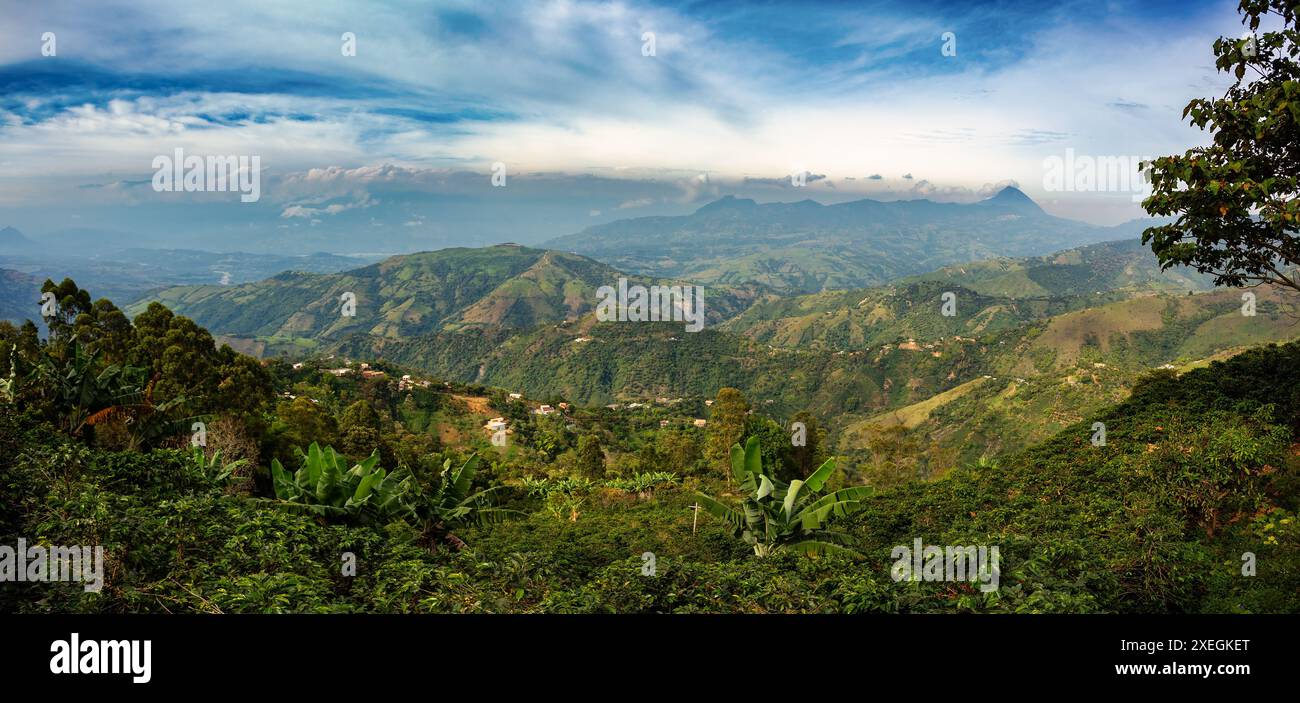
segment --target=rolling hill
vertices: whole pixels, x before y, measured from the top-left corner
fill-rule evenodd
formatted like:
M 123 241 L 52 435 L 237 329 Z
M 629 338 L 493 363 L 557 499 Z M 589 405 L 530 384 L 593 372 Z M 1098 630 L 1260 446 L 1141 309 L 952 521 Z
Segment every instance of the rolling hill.
M 220 334 L 279 343 L 316 345 L 357 334 L 395 340 L 425 335 L 474 330 L 524 329 L 574 320 L 594 309 L 599 286 L 615 286 L 624 273 L 582 256 L 510 245 L 471 249 L 450 249 L 391 257 L 379 263 L 336 274 L 285 273 L 263 281 L 236 286 L 185 286 L 162 289 L 138 301 L 127 310 L 134 316 L 155 300 Z M 705 306 L 706 318 L 716 322 L 738 313 L 760 294 L 756 286 L 709 290 Z M 341 296 L 348 292 L 356 296 L 355 316 L 344 316 Z M 649 279 L 630 277 L 629 282 L 651 284 Z
M 1043 257 L 993 260 L 962 264 L 903 279 L 883 287 L 764 299 L 722 327 L 775 346 L 804 346 L 835 349 L 857 349 L 914 338 L 931 340 L 954 335 L 970 336 L 1017 327 L 1027 322 L 1142 295 L 1159 292 L 1181 293 L 1211 290 L 1210 277 L 1183 270 L 1161 271 L 1156 258 L 1135 239 L 1084 246 Z M 952 316 L 941 315 L 945 292 L 954 294 Z

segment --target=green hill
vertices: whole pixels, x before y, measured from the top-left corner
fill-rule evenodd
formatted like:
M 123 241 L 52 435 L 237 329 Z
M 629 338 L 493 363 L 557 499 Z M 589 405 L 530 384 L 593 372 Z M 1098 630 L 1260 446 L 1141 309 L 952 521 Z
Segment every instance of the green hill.
M 133 317 L 155 300 L 224 336 L 260 343 L 262 348 L 319 347 L 322 342 L 337 341 L 356 334 L 392 339 L 475 329 L 519 329 L 574 320 L 594 309 L 599 286 L 614 286 L 625 275 L 605 265 L 578 255 L 500 244 L 492 247 L 450 249 L 391 257 L 376 264 L 336 274 L 285 273 L 262 281 L 235 286 L 183 286 L 163 289 L 141 299 L 127 309 Z M 708 290 L 705 306 L 706 318 L 716 321 L 737 314 L 759 291 L 751 287 Z M 356 295 L 355 316 L 343 316 L 343 293 Z M 630 277 L 629 283 L 652 284 L 649 279 Z

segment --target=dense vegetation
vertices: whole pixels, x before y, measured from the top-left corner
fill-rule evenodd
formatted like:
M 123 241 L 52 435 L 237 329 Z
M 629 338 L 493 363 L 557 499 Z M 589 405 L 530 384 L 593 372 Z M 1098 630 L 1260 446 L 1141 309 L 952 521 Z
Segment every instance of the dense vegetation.
M 104 591 L 88 594 L 77 584 L 15 584 L 3 590 L 3 610 L 33 612 L 1290 612 L 1300 607 L 1300 458 L 1300 345 L 1266 346 L 1181 374 L 1166 370 L 1142 377 L 1128 399 L 1071 424 L 1041 444 L 992 459 L 951 465 L 934 479 L 895 481 L 863 471 L 835 471 L 825 430 L 810 414 L 807 446 L 791 446 L 789 429 L 734 389 L 723 389 L 707 408 L 697 398 L 635 411 L 574 407 L 547 416 L 534 412 L 542 400 L 512 399 L 503 391 L 424 378 L 385 363 L 336 375 L 328 369 L 344 360 L 258 362 L 215 345 L 205 330 L 157 305 L 131 320 L 67 282 L 55 286 L 61 309 L 44 340 L 31 328 L 0 327 L 0 351 L 10 362 L 0 422 L 0 536 L 11 545 L 18 536 L 48 544 L 103 544 L 108 559 Z M 931 544 L 1001 546 L 1001 589 L 987 594 L 966 583 L 893 581 L 891 549 L 917 538 Z M 509 419 L 509 446 L 495 447 L 479 424 L 494 414 Z M 189 447 L 195 417 L 206 422 L 205 447 Z M 1094 420 L 1109 427 L 1104 447 L 1089 442 Z M 1258 575 L 1241 575 L 1245 552 L 1257 555 Z M 757 534 L 752 509 L 771 525 Z M 688 422 L 694 414 L 709 418 L 703 429 Z

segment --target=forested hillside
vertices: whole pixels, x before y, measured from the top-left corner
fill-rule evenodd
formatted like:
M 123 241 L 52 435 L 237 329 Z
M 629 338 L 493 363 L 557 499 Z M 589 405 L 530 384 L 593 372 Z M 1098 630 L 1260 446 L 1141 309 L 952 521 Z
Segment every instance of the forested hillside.
M 3 591 L 5 610 L 35 612 L 1292 612 L 1300 582 L 1300 345 L 1266 346 L 1185 373 L 1161 372 L 1143 377 L 1128 400 L 1087 415 L 1042 444 L 995 459 L 955 465 L 938 480 L 894 484 L 837 471 L 817 428 L 806 453 L 783 445 L 784 429 L 732 389 L 721 392 L 709 410 L 696 403 L 633 414 L 571 408 L 559 416 L 536 415 L 537 401 L 509 399 L 504 392 L 398 376 L 400 368 L 353 367 L 341 376 L 320 365 L 260 364 L 215 348 L 206 332 L 156 306 L 130 324 L 102 302 L 42 343 L 27 330 L 1 329 L 5 355 L 14 350 L 16 373 L 4 388 L 11 411 L 0 415 L 0 532 L 39 535 L 53 543 L 103 544 L 110 557 L 101 592 L 87 592 L 78 584 L 23 584 Z M 778 538 L 758 555 L 721 519 L 687 509 L 708 494 L 726 502 L 744 489 L 729 480 L 725 447 L 744 434 L 761 450 L 762 473 L 784 492 L 791 477 L 818 474 L 853 508 L 830 531 L 815 527 L 802 539 L 834 540 L 813 560 Z M 891 581 L 891 548 L 916 538 L 935 544 L 1001 544 L 1000 588 L 988 593 L 966 584 Z M 177 449 L 165 430 L 178 404 L 208 420 L 205 447 Z M 493 446 L 472 418 L 493 405 L 511 421 L 508 446 Z M 1258 575 L 1243 579 L 1240 556 L 1248 551 L 1258 559 Z M 709 414 L 705 429 L 674 419 L 681 412 Z M 1109 441 L 1102 447 L 1089 441 L 1095 422 L 1106 423 Z M 352 494 L 355 479 L 372 485 L 372 498 Z M 71 306 L 85 297 L 65 286 L 61 299 Z M 654 555 L 654 577 L 645 576 L 646 554 Z M 111 353 L 86 352 L 88 340 Z

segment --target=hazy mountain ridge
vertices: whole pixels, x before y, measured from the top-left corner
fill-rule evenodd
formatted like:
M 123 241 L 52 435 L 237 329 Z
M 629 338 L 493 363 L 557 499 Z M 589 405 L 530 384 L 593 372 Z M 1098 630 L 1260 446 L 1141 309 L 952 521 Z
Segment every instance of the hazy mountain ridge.
M 1002 257 L 1040 256 L 1068 248 L 1137 234 L 1133 224 L 1110 229 L 1050 216 L 1020 191 L 1009 186 L 990 199 L 971 204 L 941 203 L 925 200 L 882 202 L 868 199 L 830 205 L 810 201 L 759 204 L 752 200 L 725 197 L 684 216 L 635 218 L 594 226 L 576 234 L 551 240 L 543 245 L 586 255 L 626 271 L 712 283 L 759 282 L 785 292 L 806 293 L 832 289 L 861 288 L 963 262 Z
M 32 240 L 10 226 L 0 231 L 0 267 L 22 272 L 42 282 L 48 278 L 57 282 L 70 277 L 97 295 L 125 305 L 156 289 L 182 285 L 230 285 L 262 280 L 285 271 L 330 273 L 358 267 L 374 261 L 374 257 L 357 257 L 318 252 L 299 256 L 168 248 L 160 249 L 144 248 L 126 238 L 115 239 L 109 243 L 94 240 L 93 236 L 65 241 L 55 238 Z
M 0 268 L 0 320 L 8 320 L 16 324 L 28 319 L 39 320 L 40 280 L 21 272 Z

